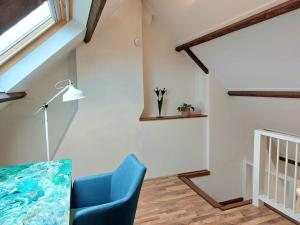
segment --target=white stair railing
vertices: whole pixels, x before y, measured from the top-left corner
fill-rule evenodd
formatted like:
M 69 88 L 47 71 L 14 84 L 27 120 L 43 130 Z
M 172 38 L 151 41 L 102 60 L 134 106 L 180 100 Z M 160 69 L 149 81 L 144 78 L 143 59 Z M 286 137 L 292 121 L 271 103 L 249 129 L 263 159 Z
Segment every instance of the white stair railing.
M 243 160 L 243 164 L 242 173 L 243 173 L 242 180 L 242 197 L 246 200 L 252 199 L 253 189 L 253 163 L 249 161 L 245 160 Z M 270 171 L 272 172 L 268 173 L 268 168 L 266 168 L 265 173 L 265 178 L 264 185 L 267 187 L 266 192 L 269 197 L 272 192 L 272 187 L 274 191 L 274 186 L 272 186 L 272 182 L 274 183 L 276 176 L 276 172 Z M 294 185 L 294 174 L 291 178 L 291 176 L 287 176 L 287 188 L 288 188 L 292 189 L 287 193 L 292 193 L 293 191 L 292 192 Z M 279 182 L 283 183 L 285 178 L 285 174 L 279 172 L 278 176 Z M 292 194 L 289 194 L 288 197 L 287 202 L 288 200 L 292 206 L 293 198 Z M 300 182 L 298 179 L 298 182 L 297 187 L 300 187 Z
M 255 130 L 254 147 L 253 178 L 253 204 L 257 207 L 265 203 L 276 209 L 300 223 L 299 203 L 300 193 L 300 186 L 296 183 L 299 183 L 298 176 L 298 146 L 300 143 L 300 137 L 283 133 L 266 130 Z M 280 159 L 286 158 L 281 166 Z M 272 186 L 274 177 L 275 174 L 275 187 Z M 289 160 L 295 164 L 293 166 L 289 165 Z M 299 193 L 297 195 L 297 189 Z

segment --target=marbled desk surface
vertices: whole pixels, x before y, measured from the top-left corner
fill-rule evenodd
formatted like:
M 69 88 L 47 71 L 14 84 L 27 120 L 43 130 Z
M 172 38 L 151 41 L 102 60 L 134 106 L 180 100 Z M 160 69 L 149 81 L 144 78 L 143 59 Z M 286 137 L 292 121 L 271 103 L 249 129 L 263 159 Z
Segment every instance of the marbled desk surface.
M 0 225 L 69 225 L 70 203 L 71 179 L 72 164 L 71 160 L 59 160 L 61 161 L 44 162 L 33 164 L 19 165 L 2 168 L 0 168 Z

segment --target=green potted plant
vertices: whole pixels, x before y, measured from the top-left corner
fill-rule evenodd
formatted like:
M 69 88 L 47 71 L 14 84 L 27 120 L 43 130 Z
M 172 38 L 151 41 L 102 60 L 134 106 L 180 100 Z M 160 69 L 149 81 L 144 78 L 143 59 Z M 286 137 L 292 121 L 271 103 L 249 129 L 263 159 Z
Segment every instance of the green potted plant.
M 180 112 L 181 112 L 183 118 L 184 117 L 189 117 L 191 113 L 191 110 L 193 110 L 194 112 L 195 108 L 190 104 L 183 103 L 182 105 L 178 106 L 177 110 Z

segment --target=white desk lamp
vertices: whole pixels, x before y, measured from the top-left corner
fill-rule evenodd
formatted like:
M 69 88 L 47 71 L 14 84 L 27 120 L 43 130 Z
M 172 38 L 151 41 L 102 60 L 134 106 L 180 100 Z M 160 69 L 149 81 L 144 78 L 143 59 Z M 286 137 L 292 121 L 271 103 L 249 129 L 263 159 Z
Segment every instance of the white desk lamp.
M 71 80 L 62 80 L 64 81 L 60 81 L 54 86 L 58 89 L 61 89 L 58 93 L 45 103 L 37 110 L 35 114 L 37 114 L 42 111 L 44 112 L 45 130 L 46 146 L 47 156 L 47 160 L 49 163 L 50 159 L 49 141 L 48 126 L 48 118 L 47 111 L 50 103 L 54 100 L 59 96 L 64 93 L 63 98 L 63 102 L 73 101 L 85 98 L 83 92 L 75 88 L 72 83 Z M 57 87 L 58 83 L 59 84 L 63 82 L 68 82 L 68 84 L 66 86 L 62 87 Z

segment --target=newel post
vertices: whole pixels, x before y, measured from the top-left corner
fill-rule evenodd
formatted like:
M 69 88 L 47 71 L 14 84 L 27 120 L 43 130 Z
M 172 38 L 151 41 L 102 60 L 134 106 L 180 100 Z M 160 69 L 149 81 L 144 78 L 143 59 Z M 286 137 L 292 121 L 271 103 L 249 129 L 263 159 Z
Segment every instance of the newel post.
M 258 207 L 262 205 L 262 201 L 259 199 L 259 195 L 263 193 L 264 178 L 265 166 L 265 152 L 263 148 L 263 145 L 264 141 L 259 130 L 255 130 L 254 143 L 254 151 L 253 172 L 253 193 L 252 202 L 254 206 Z

